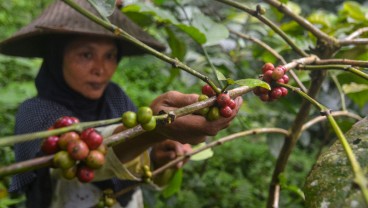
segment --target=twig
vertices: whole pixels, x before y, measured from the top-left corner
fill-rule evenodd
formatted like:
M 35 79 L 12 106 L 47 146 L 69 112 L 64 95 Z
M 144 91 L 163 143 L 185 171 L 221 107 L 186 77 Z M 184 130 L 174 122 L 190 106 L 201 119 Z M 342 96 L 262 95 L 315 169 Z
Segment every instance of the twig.
M 48 155 L 50 156 L 45 156 L 32 159 L 33 160 L 28 160 L 20 162 L 4 167 L 0 167 L 0 179 L 6 176 L 13 175 L 13 174 L 25 172 L 30 171 L 49 166 L 53 163 L 52 162 L 54 155 Z
M 345 111 L 336 111 L 331 113 L 331 116 L 336 117 L 344 116 L 352 118 L 357 120 L 361 120 L 363 118 L 359 116 L 359 115 Z M 315 124 L 319 122 L 321 122 L 327 119 L 326 116 L 319 116 L 305 123 L 301 129 L 302 132 L 306 130 Z
M 341 103 L 341 107 L 343 111 L 347 111 L 345 98 L 345 94 L 344 93 L 341 85 L 338 79 L 337 78 L 336 74 L 330 73 L 329 73 L 334 83 L 335 84 L 340 96 Z
M 241 10 L 255 17 L 268 26 L 285 40 L 292 48 L 295 52 L 304 57 L 309 56 L 306 52 L 301 49 L 288 37 L 286 33 L 285 33 L 275 24 L 267 18 L 259 13 L 259 11 L 250 9 L 242 4 L 232 0 L 215 0 L 217 1 L 228 5 Z
M 152 172 L 154 176 L 161 173 L 165 170 L 173 166 L 179 162 L 198 153 L 210 148 L 221 145 L 226 142 L 228 142 L 243 136 L 254 135 L 264 133 L 275 133 L 282 134 L 287 136 L 289 133 L 288 131 L 280 128 L 259 128 L 257 129 L 256 129 L 240 132 L 227 136 L 215 141 L 208 144 L 191 152 L 179 157 L 174 160 L 173 160 L 161 167 Z
M 362 34 L 366 32 L 368 32 L 368 27 L 365 27 L 361 28 L 357 30 L 350 35 L 343 39 L 341 40 L 350 40 L 354 39 Z
M 242 33 L 229 29 L 230 32 L 240 37 L 251 41 L 259 45 L 264 48 L 277 58 L 281 63 L 285 65 L 287 63 L 283 57 L 276 51 L 272 48 L 262 41 L 258 39 Z M 290 69 L 289 72 L 299 87 L 305 92 L 307 91 L 306 87 L 303 84 L 292 69 Z
M 360 70 L 357 69 L 348 65 L 298 65 L 297 68 L 303 70 L 341 70 L 348 71 L 367 80 L 368 80 L 368 74 L 365 73 Z
M 368 67 L 368 61 L 357 60 L 345 59 L 320 59 L 315 62 L 315 64 L 322 65 L 339 64 L 355 66 L 364 67 Z
M 86 128 L 100 126 L 113 124 L 121 121 L 121 118 L 116 118 L 112 119 L 98 121 L 86 122 L 74 124 L 70 126 L 52 130 L 36 132 L 34 133 L 25 134 L 10 136 L 0 138 L 0 147 L 5 146 L 7 146 L 22 142 L 29 141 L 41 138 L 45 138 L 49 136 L 55 135 L 59 135 L 66 132 L 72 131 L 76 131 L 80 132 L 84 129 Z
M 368 38 L 356 38 L 358 39 L 346 40 L 339 40 L 339 44 L 342 46 L 353 45 L 364 45 L 368 44 Z

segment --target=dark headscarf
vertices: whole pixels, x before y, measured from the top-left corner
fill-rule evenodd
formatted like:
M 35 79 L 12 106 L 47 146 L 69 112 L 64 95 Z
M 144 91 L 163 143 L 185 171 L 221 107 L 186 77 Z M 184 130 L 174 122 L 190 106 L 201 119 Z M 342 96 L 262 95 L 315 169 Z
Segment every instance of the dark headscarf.
M 129 110 L 136 111 L 136 107 L 118 85 L 110 82 L 107 87 L 101 98 L 97 100 L 93 100 L 86 98 L 73 90 L 67 85 L 62 72 L 62 67 L 64 48 L 71 39 L 72 38 L 58 38 L 58 41 L 50 41 L 48 55 L 45 57 L 35 82 L 38 94 L 37 97 L 27 100 L 20 106 L 16 117 L 15 134 L 22 134 L 45 130 L 51 126 L 56 120 L 62 116 L 74 116 L 78 118 L 83 122 L 87 121 L 100 120 L 120 117 L 122 113 Z M 9 191 L 14 192 L 25 191 L 27 196 L 27 207 L 48 207 L 51 202 L 52 192 L 52 184 L 48 167 L 30 172 L 21 173 L 14 176 Z M 42 155 L 39 151 L 42 140 L 33 140 L 33 141 L 21 143 L 14 146 L 16 161 L 24 161 Z M 117 191 L 135 182 L 129 181 L 123 181 L 113 178 L 114 179 L 93 183 L 101 189 L 111 188 Z M 132 192 L 131 192 L 117 199 L 124 206 L 129 202 Z

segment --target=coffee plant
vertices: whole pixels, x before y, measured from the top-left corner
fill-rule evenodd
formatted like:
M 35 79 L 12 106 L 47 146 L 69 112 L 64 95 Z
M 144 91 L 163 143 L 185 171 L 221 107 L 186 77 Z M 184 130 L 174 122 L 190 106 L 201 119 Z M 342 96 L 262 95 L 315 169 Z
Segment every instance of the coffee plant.
M 8 136 L 0 139 L 0 146 L 5 148 L 19 142 L 45 137 L 45 147 L 41 147 L 47 155 L 37 160 L 31 160 L 18 164 L 9 164 L 0 168 L 0 177 L 9 176 L 26 170 L 30 171 L 45 165 L 53 166 L 58 157 L 72 157 L 69 164 L 58 164 L 66 170 L 65 176 L 77 176 L 83 183 L 93 179 L 93 169 L 104 165 L 98 152 L 92 162 L 79 162 L 88 159 L 88 153 L 74 156 L 70 152 L 78 146 L 75 141 L 60 146 L 58 135 L 66 135 L 72 132 L 80 132 L 79 142 L 85 144 L 82 134 L 87 129 L 121 122 L 130 129 L 103 139 L 103 145 L 111 146 L 134 137 L 144 131 L 152 130 L 157 125 L 170 125 L 176 118 L 194 113 L 204 116 L 210 121 L 229 116 L 234 108 L 233 98 L 243 96 L 245 103 L 231 127 L 188 153 L 155 170 L 143 167 L 145 173 L 140 182 L 155 187 L 153 179 L 177 163 L 189 158 L 202 161 L 201 167 L 189 166 L 190 176 L 186 176 L 183 169 L 176 172 L 162 194 L 169 204 L 176 207 L 301 207 L 368 207 L 367 158 L 365 154 L 367 141 L 367 119 L 360 118 L 367 114 L 368 86 L 367 26 L 368 20 L 366 2 L 345 1 L 330 10 L 310 8 L 304 12 L 301 2 L 266 0 L 262 1 L 208 0 L 193 1 L 189 0 L 156 0 L 149 2 L 136 2 L 122 6 L 120 10 L 169 46 L 169 53 L 160 53 L 140 42 L 121 29 L 98 17 L 89 18 L 114 33 L 139 46 L 161 63 L 167 63 L 171 66 L 157 64 L 167 68 L 165 91 L 178 84 L 173 80 L 182 80 L 187 92 L 200 94 L 198 102 L 180 109 L 154 116 L 148 107 L 141 107 L 138 112 L 126 112 L 121 118 L 85 123 L 71 122 L 66 125 L 60 124 L 50 130 L 26 135 Z M 293 154 L 298 154 L 302 145 L 315 154 L 317 148 L 321 153 L 318 159 L 313 159 L 314 167 L 305 171 L 305 186 L 292 178 L 298 164 L 293 161 Z M 242 178 L 254 176 L 262 188 L 252 192 L 246 189 L 250 181 L 233 184 L 229 172 Z M 106 191 L 98 206 L 111 206 L 122 191 L 114 193 Z M 236 148 L 246 148 L 250 146 L 249 152 L 238 149 L 210 158 L 215 152 L 228 148 L 231 143 L 237 143 Z M 108 1 L 97 7 L 101 14 L 107 14 L 115 1 Z M 217 187 L 210 191 L 202 193 L 197 181 L 209 181 L 204 186 Z M 86 14 L 84 9 L 72 4 L 73 0 L 62 0 L 82 14 Z M 275 159 L 267 153 L 261 144 L 268 142 Z M 282 135 L 282 139 L 268 137 L 266 141 L 258 135 Z M 221 191 L 231 192 L 233 201 L 220 195 Z M 267 163 L 265 170 L 260 171 L 255 168 L 260 163 Z M 91 152 L 99 146 L 85 145 L 85 150 Z M 247 154 L 253 154 L 252 161 L 240 160 Z M 197 192 L 188 192 L 184 186 L 192 186 Z M 263 139 L 256 145 L 251 141 L 254 137 Z M 209 164 L 219 168 L 214 171 L 205 167 Z M 165 206 L 159 203 L 147 202 L 156 207 Z M 150 101 L 141 101 L 140 106 L 146 106 Z M 345 131 L 359 120 L 347 134 Z M 143 81 L 136 77 L 137 84 Z M 288 191 L 291 195 L 285 195 L 284 191 Z M 243 137 L 250 138 L 241 142 Z M 294 169 L 287 167 L 291 163 Z M 192 195 L 201 195 L 202 199 Z M 159 94 L 159 90 L 151 88 Z M 182 179 L 184 183 L 180 190 Z

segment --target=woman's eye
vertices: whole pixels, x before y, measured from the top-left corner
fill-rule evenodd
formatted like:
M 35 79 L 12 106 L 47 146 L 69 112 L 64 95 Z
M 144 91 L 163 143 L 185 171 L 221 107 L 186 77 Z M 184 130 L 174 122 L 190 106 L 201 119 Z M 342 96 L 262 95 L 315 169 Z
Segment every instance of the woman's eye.
M 85 52 L 81 53 L 81 56 L 86 59 L 91 59 L 92 57 L 92 53 L 88 52 Z
M 109 53 L 108 55 L 107 53 L 107 57 L 106 55 L 107 59 L 112 60 L 116 60 L 117 58 L 117 54 L 115 53 Z

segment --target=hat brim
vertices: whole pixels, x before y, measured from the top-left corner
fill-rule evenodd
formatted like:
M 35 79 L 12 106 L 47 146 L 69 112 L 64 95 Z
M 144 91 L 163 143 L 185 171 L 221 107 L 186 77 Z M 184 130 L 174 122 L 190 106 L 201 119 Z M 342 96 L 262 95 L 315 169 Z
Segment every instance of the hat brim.
M 61 1 L 58 1 L 51 5 L 36 19 L 28 25 L 24 27 L 13 36 L 0 43 L 0 53 L 13 56 L 28 57 L 44 57 L 48 47 L 45 45 L 54 42 L 61 36 L 83 35 L 103 37 L 111 38 L 116 40 L 121 50 L 123 56 L 128 56 L 144 54 L 146 51 L 121 37 L 115 35 L 101 26 L 91 21 Z M 110 22 L 121 28 L 129 34 L 151 47 L 159 51 L 164 51 L 166 47 L 125 16 L 124 14 L 117 10 L 109 18 Z M 91 12 L 97 15 L 97 11 L 85 0 L 76 0 L 77 3 Z

